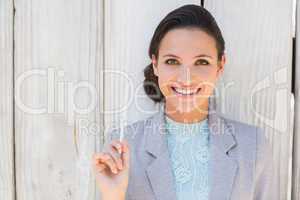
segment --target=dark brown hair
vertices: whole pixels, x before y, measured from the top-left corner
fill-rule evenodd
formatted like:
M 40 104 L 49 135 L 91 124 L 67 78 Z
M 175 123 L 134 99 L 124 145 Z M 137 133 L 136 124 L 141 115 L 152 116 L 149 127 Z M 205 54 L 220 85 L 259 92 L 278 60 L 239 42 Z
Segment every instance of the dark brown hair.
M 225 49 L 225 42 L 222 35 L 221 31 L 218 26 L 214 18 L 209 11 L 202 7 L 197 5 L 188 4 L 178 8 L 172 11 L 168 14 L 165 17 L 159 24 L 156 29 L 151 40 L 148 53 L 151 60 L 153 53 L 157 59 L 158 55 L 160 43 L 167 32 L 173 29 L 180 28 L 198 28 L 205 32 L 214 38 L 216 42 L 216 46 L 218 53 L 218 60 L 221 60 L 223 54 Z M 145 93 L 156 103 L 161 102 L 165 102 L 165 98 L 159 88 L 158 81 L 158 77 L 154 73 L 152 63 L 144 69 L 144 77 L 145 77 L 143 85 Z

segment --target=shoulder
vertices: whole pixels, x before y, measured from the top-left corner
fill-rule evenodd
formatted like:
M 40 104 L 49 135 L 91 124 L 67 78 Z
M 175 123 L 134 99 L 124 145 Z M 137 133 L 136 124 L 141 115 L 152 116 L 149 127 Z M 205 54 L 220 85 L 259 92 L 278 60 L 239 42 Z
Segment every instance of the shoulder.
M 256 167 L 259 168 L 269 163 L 265 162 L 271 158 L 272 158 L 272 149 L 263 129 L 257 126 L 247 123 L 235 120 L 222 116 L 222 118 L 230 129 L 232 134 L 236 141 L 236 151 L 241 157 L 241 159 L 248 159 L 253 158 Z
M 224 117 L 224 115 L 219 116 L 224 120 L 228 128 L 231 129 L 231 132 L 235 138 L 237 143 L 241 145 L 250 145 L 250 144 L 258 147 L 267 145 L 268 143 L 266 136 L 262 128 L 259 127 L 248 123 L 236 120 L 231 119 L 227 117 Z
M 275 163 L 271 145 L 268 140 L 263 129 L 257 126 L 246 123 L 239 121 L 230 119 L 223 116 L 222 117 L 227 125 L 233 129 L 232 134 L 236 141 L 236 146 L 232 149 L 235 158 L 236 158 L 240 168 L 240 174 L 244 174 L 239 177 L 248 177 L 242 180 L 246 182 L 252 180 L 254 186 L 252 191 L 253 199 L 277 199 L 278 195 L 274 190 L 274 188 L 278 188 L 278 182 L 276 178 Z

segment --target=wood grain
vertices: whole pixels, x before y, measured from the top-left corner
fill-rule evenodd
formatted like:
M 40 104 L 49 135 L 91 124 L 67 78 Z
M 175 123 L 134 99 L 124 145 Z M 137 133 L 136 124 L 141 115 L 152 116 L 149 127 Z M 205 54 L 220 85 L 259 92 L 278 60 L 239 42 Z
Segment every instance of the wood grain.
M 231 118 L 262 127 L 266 135 L 273 147 L 273 152 L 276 162 L 276 174 L 279 184 L 279 188 L 273 190 L 278 192 L 280 199 L 290 199 L 291 185 L 291 172 L 293 121 L 293 106 L 291 103 L 293 99 L 291 92 L 292 60 L 292 38 L 293 34 L 292 19 L 292 0 L 282 1 L 277 0 L 253 1 L 228 1 L 206 0 L 205 7 L 212 12 L 220 26 L 225 38 L 226 46 L 227 62 L 224 75 L 218 86 L 219 95 L 218 100 L 219 110 Z
M 119 126 L 118 120 L 123 119 L 125 123 L 130 123 L 153 114 L 156 107 L 143 91 L 143 70 L 150 62 L 147 53 L 152 35 L 159 22 L 167 13 L 183 4 L 191 3 L 200 5 L 201 1 L 191 0 L 187 1 L 173 0 L 160 1 L 116 0 L 89 1 L 77 0 L 72 1 L 48 0 L 15 0 L 15 16 L 13 0 L 2 0 L 0 4 L 0 43 L 1 83 L 0 157 L 4 161 L 0 163 L 0 199 L 14 200 L 14 189 L 18 200 L 63 199 L 77 200 L 100 199 L 90 167 L 91 154 L 102 147 L 104 133 L 113 126 Z M 227 61 L 224 75 L 218 86 L 221 97 L 218 100 L 219 109 L 229 117 L 235 119 L 263 127 L 268 138 L 272 145 L 276 163 L 277 176 L 281 186 L 277 189 L 280 199 L 290 199 L 291 189 L 292 138 L 295 114 L 294 147 L 293 199 L 300 197 L 299 186 L 300 162 L 298 129 L 299 113 L 299 64 L 297 60 L 296 76 L 295 110 L 292 103 L 291 87 L 292 43 L 293 30 L 292 23 L 292 0 L 281 1 L 277 0 L 230 1 L 205 0 L 205 7 L 212 12 L 220 26 L 225 38 Z M 86 108 L 93 100 L 96 106 L 86 113 L 80 112 L 80 108 Z M 13 89 L 14 85 L 16 94 L 15 105 L 13 103 Z M 74 103 L 79 110 L 73 110 Z M 13 38 L 16 42 L 13 50 Z M 14 186 L 14 168 L 16 179 Z
M 91 158 L 92 154 L 101 143 L 100 133 L 89 129 L 97 124 L 101 124 L 100 108 L 101 82 L 101 71 L 103 67 L 103 1 L 94 0 L 90 1 L 77 0 L 69 1 L 54 0 L 49 1 L 45 0 L 16 0 L 15 33 L 15 72 L 16 94 L 15 116 L 16 124 L 15 128 L 16 134 L 16 154 L 17 200 L 38 200 L 43 199 L 47 200 L 62 199 L 94 200 L 96 192 L 95 182 L 90 170 Z M 84 112 L 82 111 L 94 102 L 96 107 Z M 90 91 L 98 91 L 94 95 Z
M 9 0 L 2 0 L 0 3 L 0 71 L 0 91 L 1 95 L 0 102 L 0 113 L 1 111 L 0 120 L 0 159 L 1 157 L 0 166 L 0 199 L 10 200 L 14 199 L 14 164 L 14 153 L 13 149 L 14 145 L 14 140 L 13 133 L 14 135 L 13 124 L 13 17 L 14 13 L 13 8 L 13 1 Z

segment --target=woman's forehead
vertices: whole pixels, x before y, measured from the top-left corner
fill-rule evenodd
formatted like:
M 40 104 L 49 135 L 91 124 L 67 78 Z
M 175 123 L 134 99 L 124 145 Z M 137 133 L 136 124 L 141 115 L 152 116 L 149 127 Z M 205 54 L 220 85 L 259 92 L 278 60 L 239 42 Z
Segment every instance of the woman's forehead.
M 200 30 L 201 29 L 190 29 L 182 28 L 180 29 L 175 29 L 168 32 L 164 37 L 161 42 L 159 51 L 164 54 L 173 54 L 178 56 L 183 55 L 198 56 L 196 55 L 203 54 L 209 55 L 211 56 L 215 56 L 217 50 L 216 47 L 216 43 L 213 37 L 212 37 L 205 32 Z

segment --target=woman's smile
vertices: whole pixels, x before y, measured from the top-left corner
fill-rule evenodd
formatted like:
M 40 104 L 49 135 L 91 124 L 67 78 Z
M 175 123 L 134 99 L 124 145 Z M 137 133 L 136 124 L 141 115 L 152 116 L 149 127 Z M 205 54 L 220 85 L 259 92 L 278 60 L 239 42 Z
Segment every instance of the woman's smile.
M 192 99 L 197 95 L 200 93 L 201 89 L 202 88 L 197 88 L 193 89 L 189 88 L 180 88 L 172 86 L 171 87 L 171 88 L 173 92 L 178 98 L 185 99 L 185 100 Z

